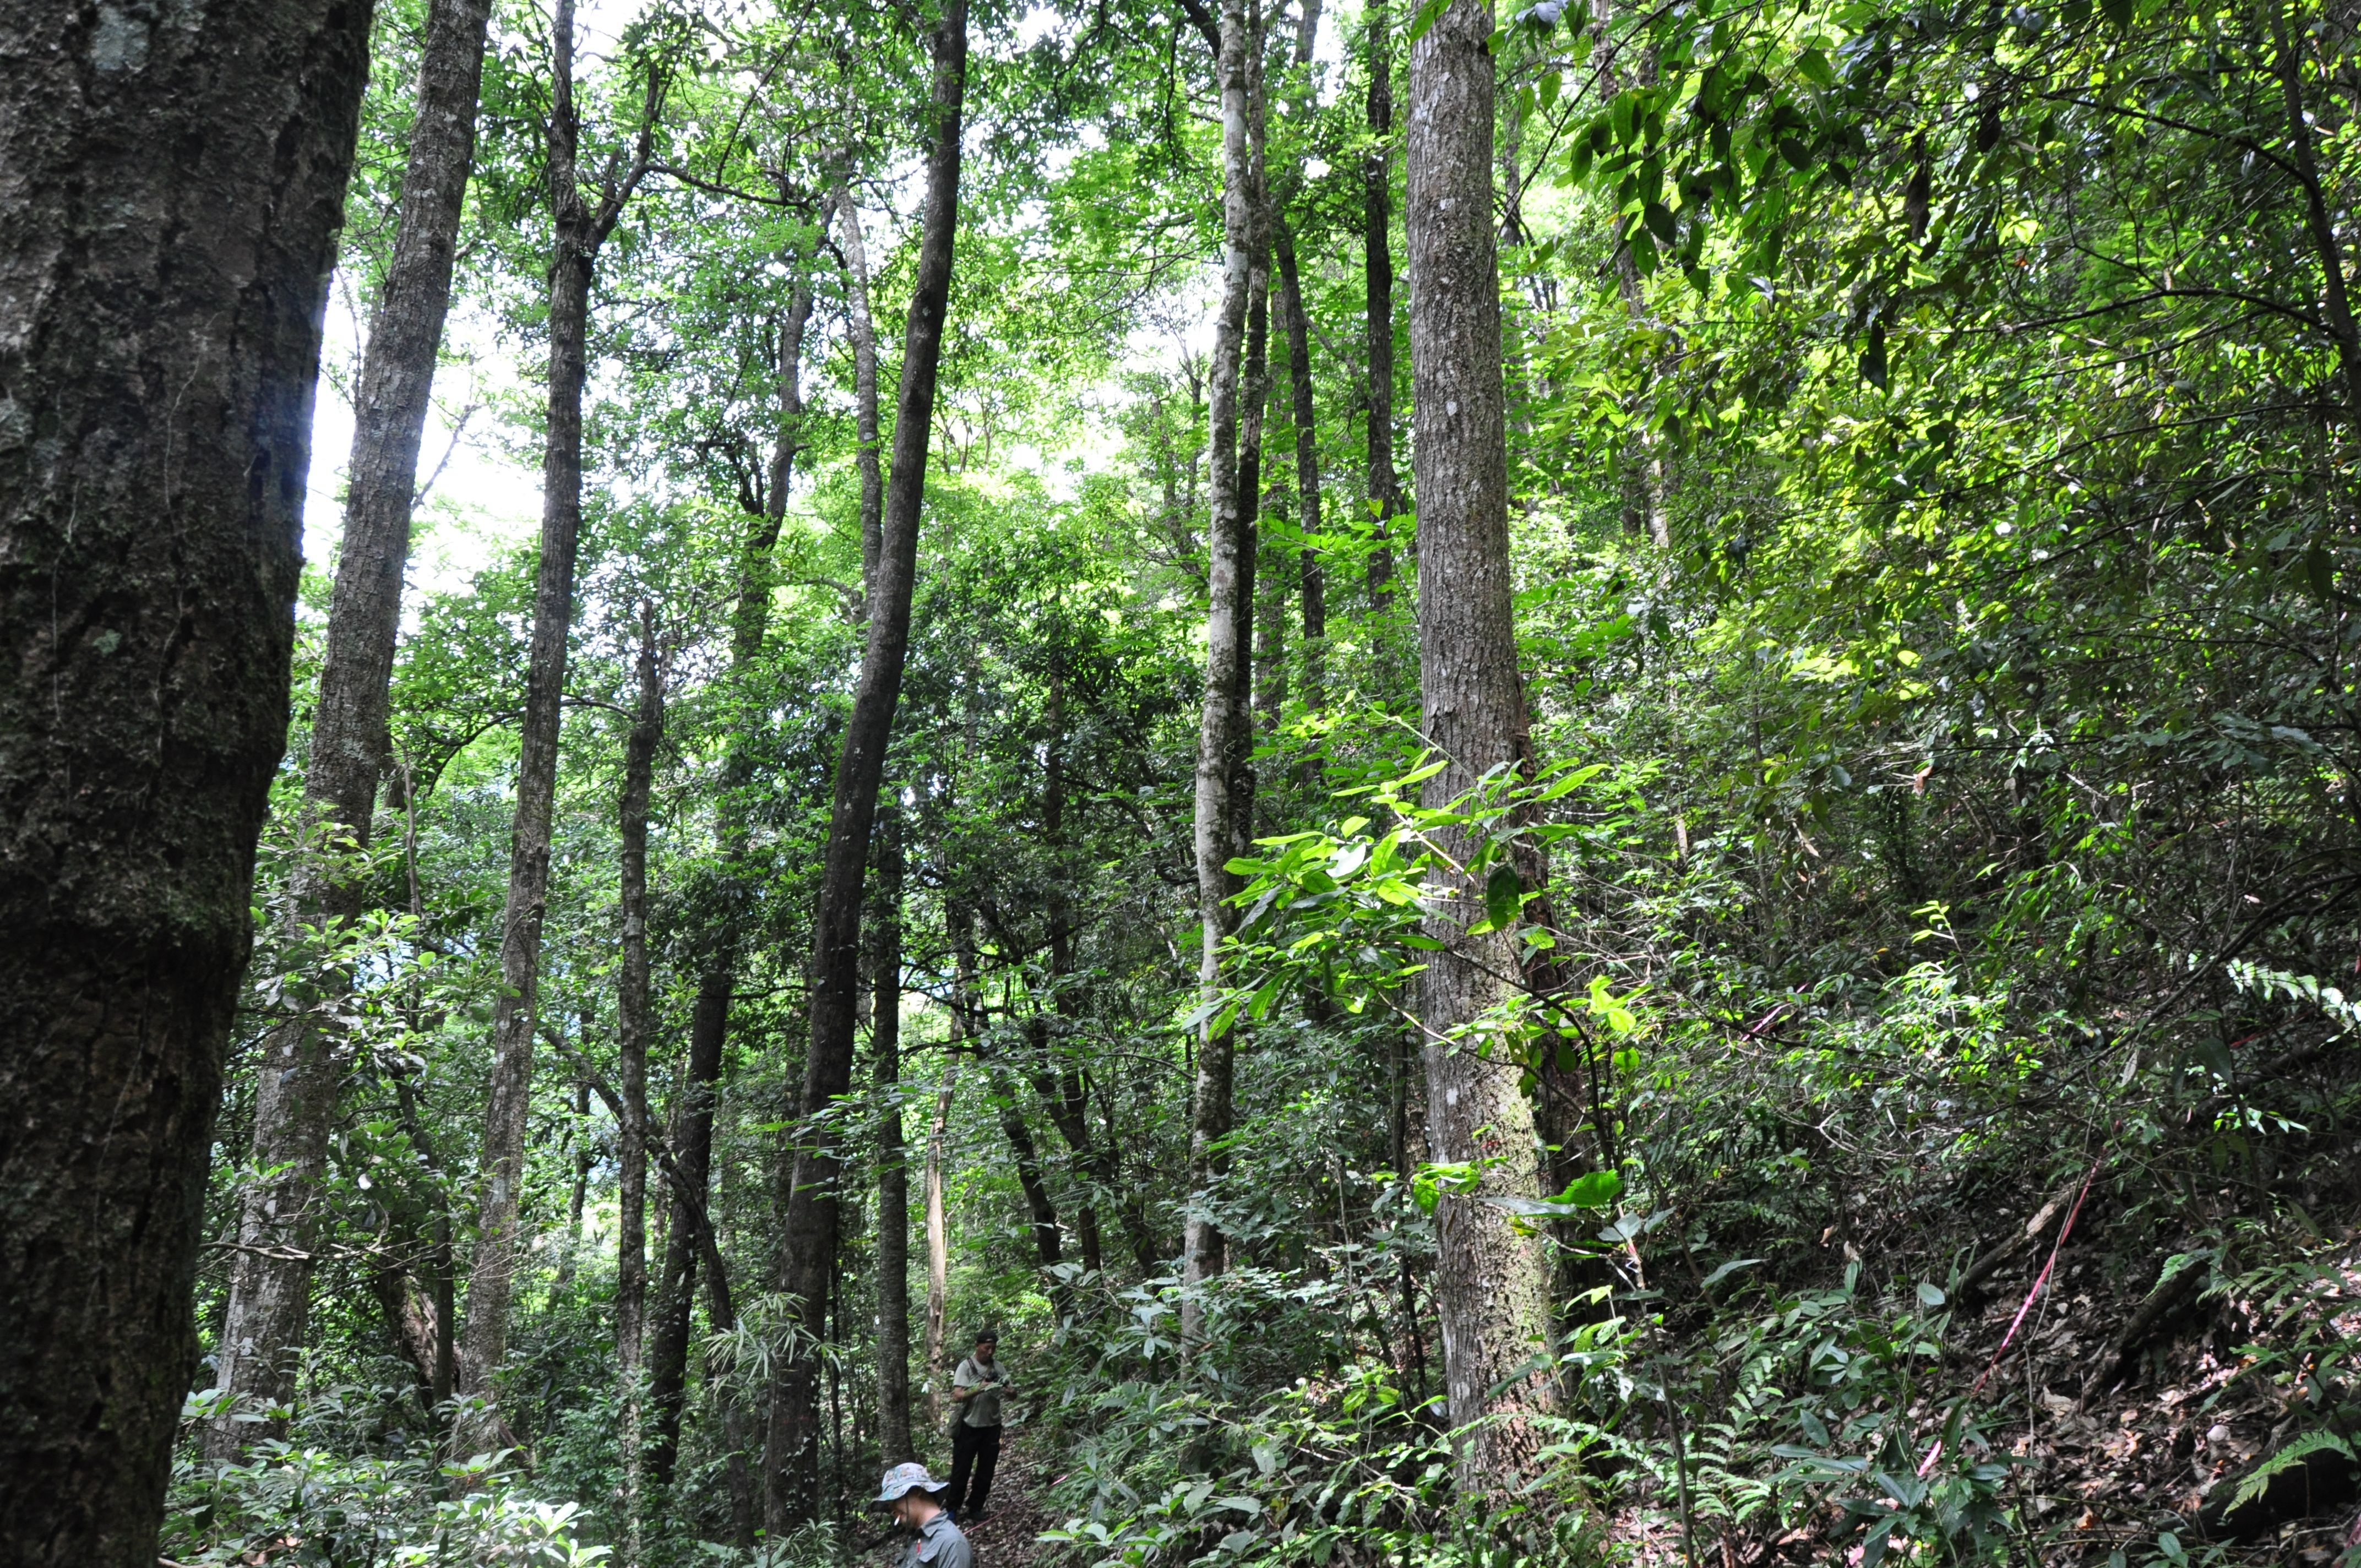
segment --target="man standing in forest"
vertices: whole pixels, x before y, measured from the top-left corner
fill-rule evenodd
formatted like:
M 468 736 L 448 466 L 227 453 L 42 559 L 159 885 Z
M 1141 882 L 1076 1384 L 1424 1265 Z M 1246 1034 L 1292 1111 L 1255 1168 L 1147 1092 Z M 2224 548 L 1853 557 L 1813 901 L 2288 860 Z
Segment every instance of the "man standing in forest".
M 916 1535 L 897 1560 L 897 1568 L 973 1568 L 971 1544 L 934 1495 L 944 1490 L 944 1483 L 935 1481 L 921 1464 L 906 1463 L 891 1467 L 884 1475 L 877 1501 L 890 1507 L 897 1520 Z
M 997 1332 L 988 1327 L 978 1333 L 973 1351 L 953 1372 L 953 1458 L 948 1501 L 949 1513 L 955 1521 L 964 1513 L 968 1523 L 978 1524 L 987 1518 L 987 1504 L 1002 1443 L 1002 1398 L 1010 1386 L 996 1363 Z

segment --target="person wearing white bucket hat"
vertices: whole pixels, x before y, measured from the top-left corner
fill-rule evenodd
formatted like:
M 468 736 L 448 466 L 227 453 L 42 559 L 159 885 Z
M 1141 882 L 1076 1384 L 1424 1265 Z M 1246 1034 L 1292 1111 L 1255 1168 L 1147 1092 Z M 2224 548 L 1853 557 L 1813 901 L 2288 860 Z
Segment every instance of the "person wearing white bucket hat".
M 890 1507 L 898 1521 L 914 1532 L 915 1539 L 906 1547 L 896 1568 L 972 1568 L 972 1552 L 967 1539 L 936 1498 L 948 1484 L 934 1479 L 921 1464 L 905 1462 L 885 1471 L 875 1502 Z

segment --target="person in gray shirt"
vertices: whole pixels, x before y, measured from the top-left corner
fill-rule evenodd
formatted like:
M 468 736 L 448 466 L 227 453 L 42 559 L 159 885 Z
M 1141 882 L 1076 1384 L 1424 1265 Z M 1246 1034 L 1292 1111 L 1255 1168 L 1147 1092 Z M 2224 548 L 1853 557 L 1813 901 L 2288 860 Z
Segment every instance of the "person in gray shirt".
M 977 1335 L 973 1354 L 961 1361 L 953 1375 L 953 1456 L 948 1504 L 952 1518 L 972 1524 L 983 1521 L 1001 1446 L 1003 1396 L 1011 1387 L 996 1360 L 997 1332 L 987 1327 Z
M 974 1568 L 971 1544 L 935 1496 L 945 1489 L 945 1483 L 934 1480 L 921 1464 L 905 1463 L 885 1471 L 877 1502 L 890 1507 L 898 1521 L 912 1531 L 914 1537 L 897 1560 L 897 1568 Z

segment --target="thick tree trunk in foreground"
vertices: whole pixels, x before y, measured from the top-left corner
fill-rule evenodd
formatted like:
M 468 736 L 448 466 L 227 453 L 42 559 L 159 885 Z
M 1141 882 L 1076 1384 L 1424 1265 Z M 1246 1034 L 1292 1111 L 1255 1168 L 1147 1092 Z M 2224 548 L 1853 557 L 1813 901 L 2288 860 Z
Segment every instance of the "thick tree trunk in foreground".
M 555 87 L 548 133 L 548 171 L 557 234 L 549 287 L 550 363 L 543 475 L 544 505 L 525 708 L 521 731 L 510 881 L 502 917 L 501 990 L 494 1007 L 494 1052 L 477 1238 L 461 1342 L 461 1392 L 489 1398 L 507 1350 L 509 1311 L 521 1253 L 519 1213 L 538 999 L 538 964 L 547 888 L 563 688 L 566 671 L 581 508 L 583 394 L 590 291 L 598 252 L 645 170 L 657 102 L 652 89 L 633 165 L 592 204 L 576 175 L 579 125 L 572 93 L 573 0 L 559 0 L 553 34 Z M 490 1448 L 497 1419 L 460 1436 L 463 1453 Z
M 417 92 L 417 113 L 391 263 L 366 346 L 356 404 L 345 525 L 304 786 L 303 847 L 290 891 L 290 920 L 312 927 L 344 922 L 360 912 L 335 839 L 347 834 L 357 848 L 369 844 L 375 798 L 386 762 L 388 699 L 420 445 L 448 301 L 465 190 L 471 169 L 478 96 L 490 0 L 437 0 L 430 7 Z M 239 1397 L 239 1406 L 284 1404 L 293 1396 L 293 1356 L 304 1339 L 320 1198 L 338 1077 L 332 1036 L 307 1016 L 280 1030 L 266 1046 L 269 1065 L 258 1074 L 251 1164 L 279 1174 L 243 1191 L 225 1321 L 217 1350 L 215 1386 Z M 226 1409 L 206 1435 L 209 1455 L 225 1459 L 270 1429 L 234 1419 Z
M 875 1058 L 874 1080 L 880 1097 L 877 1129 L 877 1332 L 879 1441 L 887 1464 L 913 1460 L 909 1389 L 908 1183 L 899 1088 L 899 1030 L 903 984 L 901 927 L 903 861 L 898 809 L 889 805 L 879 824 L 879 883 L 873 941 L 872 1044 Z
M 1393 318 L 1393 269 L 1390 247 L 1390 141 L 1393 135 L 1389 19 L 1383 0 L 1372 0 L 1367 10 L 1368 81 L 1365 114 L 1371 144 L 1364 156 L 1364 238 L 1367 376 L 1366 489 L 1376 510 L 1375 545 L 1367 565 L 1367 585 L 1374 606 L 1382 609 L 1389 602 L 1394 569 L 1387 521 L 1400 510 L 1393 448 L 1394 330 Z
M 957 225 L 967 39 L 965 0 L 947 0 L 931 44 L 934 60 L 927 197 L 912 302 L 907 317 L 893 455 L 862 669 L 840 755 L 815 926 L 810 992 L 811 1039 L 801 1103 L 807 1122 L 849 1089 L 854 1036 L 861 908 L 872 824 L 908 644 L 917 535 Z M 783 1366 L 774 1387 L 765 1456 L 765 1523 L 775 1537 L 815 1516 L 820 1392 L 815 1361 L 803 1357 Z M 804 1303 L 807 1327 L 818 1326 L 835 1258 L 838 1229 L 837 1164 L 830 1152 L 799 1133 L 781 1250 L 780 1288 Z
M 650 969 L 647 947 L 647 822 L 655 754 L 664 732 L 663 685 L 656 646 L 657 628 L 653 606 L 642 606 L 642 641 L 638 658 L 639 704 L 627 742 L 625 774 L 620 811 L 621 955 L 617 1000 L 619 1073 L 622 1112 L 618 1131 L 619 1215 L 616 1298 L 617 1371 L 622 1407 L 617 1448 L 623 1474 L 624 1564 L 635 1568 L 640 1557 L 642 1363 L 646 1293 L 645 1186 L 647 1157 L 647 1062 L 650 1034 Z
M 212 0 L 172 14 L 4 1 L 0 19 L 9 63 L 0 74 L 0 1107 L 1 1438 L 9 1507 L 0 1510 L 0 1562 L 65 1568 L 150 1568 L 175 1420 L 195 1362 L 190 1295 L 226 1033 L 247 955 L 254 850 L 286 732 L 291 644 L 321 320 L 367 70 L 368 1 Z
M 1527 754 L 1527 718 L 1512 625 L 1497 262 L 1491 197 L 1495 80 L 1490 54 L 1491 8 L 1480 0 L 1455 0 L 1411 49 L 1406 225 L 1410 236 L 1422 707 L 1425 737 L 1449 764 L 1425 786 L 1425 804 L 1437 808 L 1471 790 L 1484 773 Z M 1517 1234 L 1507 1213 L 1482 1201 L 1486 1195 L 1534 1195 L 1533 1121 L 1513 1055 L 1476 1022 L 1502 997 L 1499 976 L 1517 972 L 1514 934 L 1466 935 L 1484 912 L 1483 887 L 1444 875 L 1435 882 L 1428 934 L 1451 945 L 1424 973 L 1422 1003 L 1428 1045 L 1429 1135 L 1438 1162 L 1486 1161 L 1479 1195 L 1444 1195 L 1436 1211 L 1439 1299 L 1453 1424 L 1545 1407 L 1547 1378 L 1511 1376 L 1548 1345 L 1550 1266 L 1538 1237 Z M 1479 1428 L 1463 1447 L 1463 1484 L 1488 1493 L 1510 1489 L 1542 1440 L 1530 1424 L 1510 1420 Z M 1477 846 L 1466 832 L 1445 831 L 1444 850 L 1465 865 Z
M 1219 60 L 1224 148 L 1225 250 L 1223 300 L 1216 322 L 1210 375 L 1207 663 L 1196 762 L 1193 834 L 1201 920 L 1200 988 L 1206 1000 L 1220 991 L 1220 946 L 1230 929 L 1228 861 L 1233 858 L 1232 740 L 1236 720 L 1242 549 L 1238 466 L 1240 378 L 1251 283 L 1253 220 L 1247 63 L 1249 43 L 1243 0 L 1225 0 L 1221 15 Z M 1224 1263 L 1221 1232 L 1198 1210 L 1218 1171 L 1216 1146 L 1231 1129 L 1233 1042 L 1207 1026 L 1199 1031 L 1188 1183 L 1191 1212 L 1184 1221 L 1182 1340 L 1193 1343 L 1203 1333 L 1200 1291 Z

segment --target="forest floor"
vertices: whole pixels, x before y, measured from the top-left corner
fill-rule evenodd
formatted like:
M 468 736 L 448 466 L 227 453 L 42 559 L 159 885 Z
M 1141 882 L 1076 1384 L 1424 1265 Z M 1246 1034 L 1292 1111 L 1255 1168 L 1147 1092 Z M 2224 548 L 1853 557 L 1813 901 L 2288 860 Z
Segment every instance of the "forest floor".
M 979 1524 L 961 1524 L 973 1552 L 976 1568 L 1028 1568 L 1043 1552 L 1037 1537 L 1057 1522 L 1036 1497 L 1034 1487 L 1039 1466 L 1024 1428 L 1009 1428 L 984 1519 Z M 865 1563 L 872 1568 L 887 1568 L 898 1561 L 908 1538 L 898 1532 L 866 1555 Z
M 1993 1451 L 2019 1462 L 2008 1489 L 2049 1543 L 2047 1563 L 2103 1563 L 2119 1551 L 2140 1562 L 2162 1529 L 2174 1530 L 2185 1548 L 2218 1543 L 2228 1562 L 2322 1568 L 2361 1541 L 2361 1473 L 2338 1452 L 2323 1452 L 2281 1469 L 2247 1502 L 2232 1509 L 2241 1482 L 2301 1432 L 2323 1425 L 2302 1392 L 2279 1386 L 2251 1345 L 2262 1302 L 2187 1302 L 2132 1361 L 2101 1383 L 2095 1376 L 2140 1299 L 2103 1281 L 2096 1254 L 2071 1247 L 2057 1255 L 2057 1284 L 2026 1308 L 2027 1280 L 1998 1285 L 1960 1340 L 1961 1381 L 1991 1368 L 1981 1399 Z M 1831 1501 L 1823 1517 L 1779 1536 L 1718 1542 L 1712 1555 L 1728 1568 L 1828 1562 L 1829 1536 L 1843 1529 L 1845 1512 Z M 1641 1563 L 1680 1562 L 1678 1520 L 1653 1508 L 1619 1531 Z M 2344 1403 L 2352 1393 L 2332 1383 L 2328 1427 L 2350 1437 L 2361 1430 L 2361 1407 Z M 1944 1402 L 1913 1407 L 1914 1424 L 1930 1431 Z M 2361 1282 L 2361 1248 L 2346 1255 L 2339 1272 Z M 2004 1357 L 1998 1354 L 2019 1311 L 2027 1314 Z M 2006 1405 L 2031 1415 L 1998 1419 Z M 1930 1437 L 1922 1430 L 1913 1450 L 1923 1453 Z M 2334 1325 L 2349 1337 L 2361 1324 Z
M 981 1523 L 965 1529 L 974 1551 L 977 1568 L 1027 1568 L 1042 1552 L 1038 1535 L 1058 1523 L 1036 1497 L 1034 1487 L 1041 1464 L 1024 1428 L 1013 1428 L 1002 1455 L 987 1515 Z

